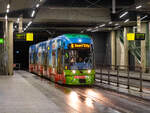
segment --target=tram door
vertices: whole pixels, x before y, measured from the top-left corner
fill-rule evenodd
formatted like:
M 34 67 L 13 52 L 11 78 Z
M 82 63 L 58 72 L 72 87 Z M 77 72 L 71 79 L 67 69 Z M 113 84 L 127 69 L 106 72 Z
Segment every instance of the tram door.
M 63 72 L 63 65 L 62 60 L 63 62 L 62 57 L 63 59 L 62 54 L 62 49 L 60 48 L 59 47 L 57 52 L 58 52 L 57 56 L 58 55 L 57 61 L 58 65 L 57 63 L 58 68 L 57 66 L 57 72 L 60 74 L 64 73 Z

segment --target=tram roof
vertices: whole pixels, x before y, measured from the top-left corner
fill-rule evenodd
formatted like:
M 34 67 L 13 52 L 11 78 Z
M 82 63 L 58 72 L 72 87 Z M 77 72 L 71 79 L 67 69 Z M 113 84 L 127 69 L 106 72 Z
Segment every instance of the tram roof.
M 63 35 L 70 39 L 73 38 L 91 38 L 87 35 L 83 34 L 65 34 Z

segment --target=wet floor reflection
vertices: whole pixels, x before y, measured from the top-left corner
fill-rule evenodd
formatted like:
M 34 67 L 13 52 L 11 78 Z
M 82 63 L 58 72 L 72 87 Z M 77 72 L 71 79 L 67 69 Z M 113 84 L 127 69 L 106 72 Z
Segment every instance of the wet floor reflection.
M 69 94 L 68 98 L 69 96 L 69 101 L 68 101 L 71 107 L 76 108 L 74 109 L 79 109 L 79 97 L 77 93 L 73 91 Z
M 92 99 L 87 97 L 85 101 L 86 105 L 89 107 L 93 108 L 93 103 Z

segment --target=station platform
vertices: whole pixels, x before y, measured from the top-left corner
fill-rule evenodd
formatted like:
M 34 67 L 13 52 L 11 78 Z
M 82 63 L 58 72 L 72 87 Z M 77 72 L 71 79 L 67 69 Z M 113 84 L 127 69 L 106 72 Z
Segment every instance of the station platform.
M 25 71 L 15 71 L 14 76 L 0 76 L 0 113 L 85 113 L 83 112 L 90 113 L 146 113 L 150 112 L 150 102 L 139 98 L 135 98 L 117 93 L 92 86 L 69 86 L 56 84 L 44 78 L 42 78 L 38 76 Z

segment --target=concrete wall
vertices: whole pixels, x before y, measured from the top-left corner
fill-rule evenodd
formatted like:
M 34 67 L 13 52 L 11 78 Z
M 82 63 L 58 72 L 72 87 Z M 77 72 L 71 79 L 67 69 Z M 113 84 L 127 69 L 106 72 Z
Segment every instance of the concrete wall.
M 94 41 L 94 47 L 95 59 L 95 63 L 98 64 L 111 64 L 111 56 L 110 41 L 110 33 L 108 32 L 98 32 L 96 33 L 91 33 L 88 35 L 92 36 L 92 37 Z

